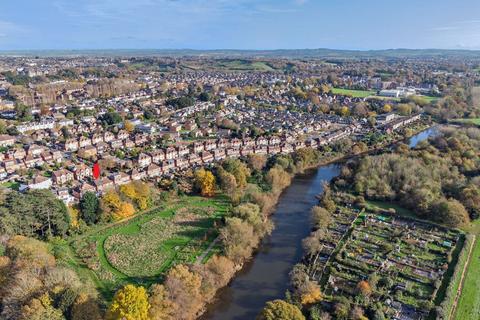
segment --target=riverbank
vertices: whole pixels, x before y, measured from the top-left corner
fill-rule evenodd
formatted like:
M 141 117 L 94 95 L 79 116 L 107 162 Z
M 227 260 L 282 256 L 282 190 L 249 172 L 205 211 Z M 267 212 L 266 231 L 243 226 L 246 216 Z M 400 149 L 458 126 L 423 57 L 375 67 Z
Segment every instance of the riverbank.
M 264 239 L 250 257 L 233 276 L 228 286 L 219 290 L 211 303 L 205 307 L 200 319 L 205 320 L 242 318 L 241 315 L 252 318 L 260 311 L 266 301 L 283 297 L 288 283 L 288 273 L 292 265 L 300 260 L 302 254 L 301 241 L 310 232 L 309 211 L 316 203 L 315 195 L 321 192 L 323 182 L 330 180 L 339 173 L 338 163 L 344 162 L 355 157 L 359 157 L 374 153 L 381 149 L 390 147 L 408 138 L 403 136 L 390 143 L 380 145 L 358 154 L 342 154 L 322 159 L 314 164 L 306 166 L 292 176 L 292 183 L 282 193 L 276 207 L 276 213 L 270 216 L 276 227 L 272 234 Z M 297 185 L 300 181 L 308 181 L 312 184 L 309 188 L 302 190 L 290 190 L 293 184 Z M 267 285 L 264 280 L 271 277 L 276 275 L 275 285 L 281 287 L 276 289 Z M 282 258 L 281 266 L 273 265 L 269 260 L 271 255 Z M 429 129 L 432 124 L 424 125 L 414 133 L 418 134 Z M 289 242 L 280 239 L 275 240 L 277 235 L 288 234 Z M 293 234 L 288 227 L 302 225 Z M 291 218 L 290 224 L 284 225 L 284 216 Z M 288 207 L 288 212 L 282 211 Z M 255 309 L 254 313 L 250 309 Z

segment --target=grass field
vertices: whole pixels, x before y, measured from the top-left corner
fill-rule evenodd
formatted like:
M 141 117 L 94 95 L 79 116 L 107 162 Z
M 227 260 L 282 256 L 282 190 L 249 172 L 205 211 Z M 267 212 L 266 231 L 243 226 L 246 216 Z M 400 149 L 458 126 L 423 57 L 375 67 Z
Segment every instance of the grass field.
M 374 91 L 360 90 L 354 90 L 338 88 L 332 88 L 332 92 L 333 94 L 342 95 L 347 95 L 358 98 L 363 98 L 376 95 L 376 92 Z
M 223 60 L 225 61 L 220 61 L 216 63 L 216 67 L 229 70 L 238 71 L 272 71 L 276 70 L 265 62 L 261 61 L 238 60 Z
M 475 125 L 480 126 L 480 118 L 473 118 L 471 119 L 456 119 L 451 121 L 452 123 L 467 124 L 471 124 Z
M 459 320 L 476 320 L 480 319 L 480 278 L 478 274 L 480 267 L 480 242 L 477 240 L 474 247 L 464 282 L 464 286 L 457 307 L 454 319 Z
M 114 291 L 120 286 L 126 283 L 134 283 L 148 286 L 154 282 L 158 282 L 167 270 L 174 264 L 194 262 L 207 249 L 210 243 L 219 235 L 215 225 L 226 213 L 230 205 L 226 199 L 220 196 L 212 199 L 185 196 L 162 207 L 154 208 L 136 216 L 130 220 L 105 226 L 98 226 L 77 237 L 73 237 L 67 242 L 59 242 L 53 244 L 55 252 L 60 261 L 75 269 L 81 278 L 86 281 L 92 281 L 107 300 L 111 297 Z M 212 254 L 211 251 L 202 262 L 206 262 Z M 213 252 L 218 252 L 219 248 L 215 246 Z

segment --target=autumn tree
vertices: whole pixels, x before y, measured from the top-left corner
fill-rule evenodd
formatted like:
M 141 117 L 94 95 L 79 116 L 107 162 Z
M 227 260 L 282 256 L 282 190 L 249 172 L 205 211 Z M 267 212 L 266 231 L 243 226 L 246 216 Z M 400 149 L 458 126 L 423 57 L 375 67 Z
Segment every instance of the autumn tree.
M 306 320 L 302 313 L 300 309 L 296 306 L 288 303 L 282 300 L 273 300 L 275 301 L 270 301 L 266 303 L 266 305 L 259 315 L 258 314 L 257 320 Z
M 325 229 L 331 224 L 332 220 L 331 213 L 323 207 L 315 206 L 311 209 L 311 219 L 313 224 L 318 228 Z
M 170 298 L 168 293 L 164 285 L 154 284 L 150 290 L 149 305 L 150 303 L 149 316 L 150 320 L 174 320 L 174 309 L 178 308 Z
M 372 294 L 372 289 L 368 281 L 362 280 L 357 285 L 357 289 L 358 293 L 366 297 Z
M 100 202 L 100 205 L 105 218 L 102 219 L 109 220 L 111 219 L 116 220 L 120 220 L 131 216 L 135 213 L 135 209 L 131 203 L 122 200 L 119 194 L 114 190 L 108 190 L 103 196 Z
M 134 202 L 139 209 L 143 210 L 147 209 L 150 204 L 151 198 L 151 194 L 150 189 L 147 183 L 140 181 L 134 181 L 127 184 L 121 185 L 119 189 L 121 194 L 125 197 Z
M 125 120 L 124 123 L 124 127 L 127 132 L 130 133 L 134 131 L 135 127 L 131 121 Z
M 247 180 L 249 176 L 250 178 L 250 171 L 248 168 L 241 160 L 237 159 L 228 159 L 224 161 L 222 165 L 225 170 L 230 173 L 235 177 L 237 185 L 240 188 L 244 188 L 247 184 Z
M 254 228 L 249 223 L 242 221 L 240 218 L 235 217 L 227 219 L 225 227 L 221 231 L 221 236 L 226 256 L 236 262 L 239 262 L 250 255 L 253 247 L 258 243 L 258 240 L 254 233 Z
M 77 297 L 72 307 L 71 314 L 71 320 L 99 320 L 103 319 L 99 306 L 95 299 L 88 295 L 84 293 L 80 293 Z
M 220 166 L 217 171 L 217 174 L 220 187 L 225 194 L 232 198 L 237 194 L 237 183 L 234 175 L 228 172 Z
M 248 158 L 248 163 L 251 169 L 252 168 L 254 170 L 261 171 L 265 166 L 267 162 L 267 158 L 265 155 L 257 154 L 250 154 Z
M 138 287 L 130 284 L 125 286 L 116 292 L 106 314 L 106 320 L 145 320 L 149 319 L 148 315 L 148 311 L 150 307 L 147 292 L 144 287 L 140 286 Z
M 192 319 L 198 311 L 201 306 L 202 297 L 201 292 L 202 279 L 199 275 L 193 272 L 185 265 L 177 265 L 168 272 L 165 281 L 165 286 L 169 294 L 170 299 L 172 300 L 177 308 L 175 310 L 175 319 Z
M 202 168 L 202 169 L 197 170 L 195 173 L 195 183 L 197 187 L 200 191 L 201 195 L 207 197 L 211 197 L 215 195 L 215 178 L 211 171 L 206 170 Z

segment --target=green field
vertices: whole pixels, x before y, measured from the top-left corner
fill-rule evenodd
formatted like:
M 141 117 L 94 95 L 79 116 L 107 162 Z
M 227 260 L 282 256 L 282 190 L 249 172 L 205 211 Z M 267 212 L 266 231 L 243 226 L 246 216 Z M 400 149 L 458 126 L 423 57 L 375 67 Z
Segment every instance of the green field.
M 465 118 L 466 119 L 456 119 L 451 121 L 452 123 L 467 124 L 471 124 L 475 125 L 480 126 L 480 118 L 473 118 L 469 119 Z
M 126 283 L 134 283 L 148 286 L 153 283 L 159 281 L 164 274 L 172 265 L 180 263 L 193 263 L 207 249 L 210 244 L 218 235 L 216 225 L 229 209 L 230 204 L 224 197 L 208 198 L 185 196 L 162 207 L 156 207 L 136 216 L 130 220 L 105 226 L 98 226 L 82 235 L 73 237 L 67 242 L 53 243 L 54 250 L 61 263 L 65 263 L 75 269 L 82 279 L 93 282 L 107 300 L 118 287 Z M 217 252 L 219 248 L 213 247 Z M 207 257 L 211 256 L 210 252 Z
M 466 275 L 464 280 L 464 284 L 460 298 L 457 307 L 454 319 L 459 320 L 476 320 L 480 319 L 480 278 L 478 274 L 480 267 L 480 241 L 476 240 Z
M 339 88 L 332 88 L 332 92 L 333 94 L 342 95 L 346 95 L 351 96 L 357 98 L 363 98 L 376 95 L 376 91 L 359 90 L 355 90 Z
M 238 71 L 272 71 L 276 70 L 265 62 L 261 61 L 239 60 L 224 60 L 222 61 L 218 61 L 215 65 L 215 67 L 229 70 Z

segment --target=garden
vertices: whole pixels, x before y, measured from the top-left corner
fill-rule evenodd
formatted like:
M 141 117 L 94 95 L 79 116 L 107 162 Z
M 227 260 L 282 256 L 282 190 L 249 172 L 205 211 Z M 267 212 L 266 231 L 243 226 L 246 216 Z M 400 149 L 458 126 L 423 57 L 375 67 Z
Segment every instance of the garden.
M 93 231 L 73 239 L 71 245 L 76 255 L 84 266 L 92 270 L 101 290 L 107 296 L 119 286 L 128 282 L 147 285 L 158 281 L 171 266 L 182 263 L 194 263 L 201 255 L 204 263 L 213 253 L 203 254 L 217 237 L 220 221 L 229 209 L 230 203 L 223 197 L 208 198 L 187 196 L 178 199 L 169 201 L 166 205 L 152 209 L 129 220 L 101 228 L 93 229 Z M 219 250 L 214 246 L 212 250 Z
M 337 207 L 321 241 L 321 250 L 308 261 L 309 273 L 312 279 L 319 282 L 326 301 L 335 300 L 343 297 L 366 309 L 370 308 L 379 309 L 379 303 L 387 318 L 420 319 L 428 317 L 437 300 L 438 292 L 449 283 L 451 275 L 447 271 L 452 269 L 456 261 L 455 256 L 463 246 L 463 233 L 457 230 L 449 229 L 395 213 L 395 209 L 382 209 L 371 204 L 364 209 L 360 210 L 349 204 L 342 204 Z

